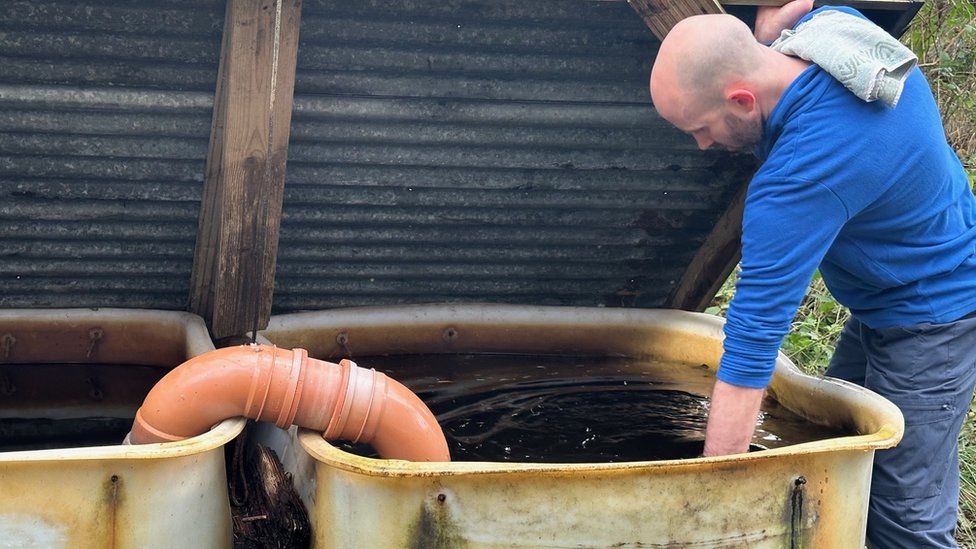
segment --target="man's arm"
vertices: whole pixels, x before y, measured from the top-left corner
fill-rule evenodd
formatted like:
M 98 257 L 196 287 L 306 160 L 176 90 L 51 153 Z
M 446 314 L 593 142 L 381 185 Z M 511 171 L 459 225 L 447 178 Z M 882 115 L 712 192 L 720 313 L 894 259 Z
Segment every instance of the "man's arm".
M 706 430 L 705 455 L 713 456 L 745 452 L 754 431 L 763 393 L 773 374 L 780 345 L 802 300 L 812 275 L 847 219 L 846 208 L 835 193 L 824 185 L 792 177 L 770 175 L 769 171 L 779 167 L 780 157 L 768 159 L 749 185 L 743 219 L 741 270 L 724 328 L 723 354 L 718 370 Z M 780 172 L 792 171 L 788 166 Z
M 706 436 L 704 453 L 705 457 L 742 453 L 747 451 L 754 432 L 764 390 L 740 387 L 716 380 L 712 394 L 706 430 Z
M 761 44 L 770 44 L 778 38 L 784 29 L 791 28 L 804 16 L 813 9 L 813 0 L 794 0 L 780 7 L 770 6 L 762 6 L 757 9 L 757 12 L 754 35 Z

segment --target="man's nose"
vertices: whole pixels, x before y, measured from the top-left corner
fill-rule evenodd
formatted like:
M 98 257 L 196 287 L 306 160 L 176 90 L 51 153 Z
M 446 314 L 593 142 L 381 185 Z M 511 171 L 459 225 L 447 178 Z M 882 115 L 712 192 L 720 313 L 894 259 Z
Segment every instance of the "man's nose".
M 714 144 L 714 141 L 704 137 L 695 136 L 695 139 L 700 150 L 706 150 Z

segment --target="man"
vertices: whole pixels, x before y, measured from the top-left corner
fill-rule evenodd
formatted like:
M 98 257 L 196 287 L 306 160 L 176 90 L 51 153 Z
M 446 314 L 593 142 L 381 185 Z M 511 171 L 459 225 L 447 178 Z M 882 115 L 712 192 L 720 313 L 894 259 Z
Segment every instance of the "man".
M 853 312 L 827 373 L 863 385 L 897 404 L 906 418 L 906 434 L 897 448 L 876 453 L 868 518 L 867 540 L 876 547 L 953 547 L 959 491 L 957 437 L 976 382 L 976 204 L 962 166 L 948 144 L 931 91 L 918 68 L 910 74 L 897 107 L 862 101 L 818 66 L 779 53 L 757 42 L 746 25 L 729 15 L 692 16 L 676 25 L 661 45 L 649 83 L 656 111 L 680 129 L 692 135 L 702 150 L 714 146 L 735 150 L 751 150 L 764 162 L 748 187 L 743 221 L 741 278 L 728 312 L 723 355 L 713 393 L 706 433 L 705 455 L 714 456 L 745 452 L 752 436 L 763 392 L 772 374 L 775 356 L 817 267 L 833 295 Z M 777 36 L 783 25 L 771 32 L 768 25 L 800 17 L 811 8 L 808 0 L 763 15 L 765 41 Z

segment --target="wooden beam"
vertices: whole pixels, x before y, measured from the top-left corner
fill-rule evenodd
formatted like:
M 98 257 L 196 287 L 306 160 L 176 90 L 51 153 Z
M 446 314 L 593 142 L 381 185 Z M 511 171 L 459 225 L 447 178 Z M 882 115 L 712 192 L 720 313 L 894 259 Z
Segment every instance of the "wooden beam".
M 301 0 L 228 0 L 227 5 L 211 132 L 191 282 L 189 309 L 205 318 L 214 339 L 242 335 L 248 330 L 265 328 L 270 316 L 291 116 L 300 19 Z
M 659 40 L 663 40 L 672 27 L 683 19 L 694 15 L 726 13 L 717 0 L 626 0 L 639 15 Z
M 741 225 L 748 182 L 740 187 L 729 206 L 719 218 L 706 240 L 699 249 L 664 305 L 664 307 L 703 312 L 741 258 Z
M 924 3 L 924 0 L 918 1 L 913 1 L 904 10 L 900 17 L 889 28 L 885 29 L 896 38 L 901 38 L 907 30 L 913 19 Z

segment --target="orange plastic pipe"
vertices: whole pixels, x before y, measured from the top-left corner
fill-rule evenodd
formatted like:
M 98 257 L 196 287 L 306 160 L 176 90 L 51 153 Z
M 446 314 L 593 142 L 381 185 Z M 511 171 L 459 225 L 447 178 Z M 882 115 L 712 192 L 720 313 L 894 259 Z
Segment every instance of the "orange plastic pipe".
M 417 396 L 401 384 L 374 370 L 361 368 L 346 359 L 337 364 L 310 358 L 304 349 L 287 350 L 259 344 L 220 349 L 195 357 L 171 371 L 154 386 L 137 412 L 129 440 L 133 444 L 177 441 L 204 433 L 224 419 L 241 416 L 275 423 L 278 427 L 287 428 L 293 424 L 322 432 L 326 439 L 370 443 L 382 458 L 416 461 L 451 461 L 446 440 L 433 414 Z

